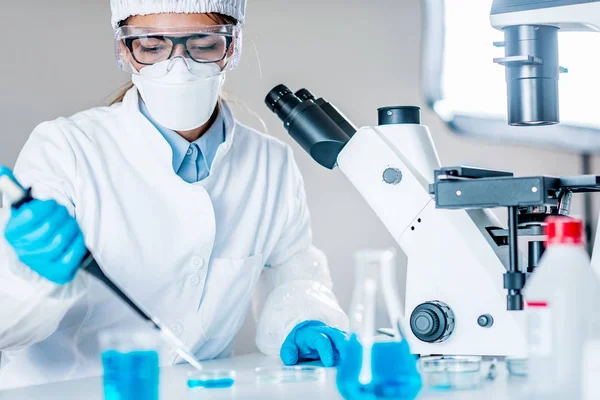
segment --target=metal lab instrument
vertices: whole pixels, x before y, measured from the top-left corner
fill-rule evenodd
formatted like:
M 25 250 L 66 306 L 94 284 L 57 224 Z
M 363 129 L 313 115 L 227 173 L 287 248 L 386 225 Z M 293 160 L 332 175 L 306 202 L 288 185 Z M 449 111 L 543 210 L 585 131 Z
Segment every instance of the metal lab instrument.
M 412 351 L 417 354 L 464 355 L 524 356 L 526 351 L 525 319 L 522 292 L 528 273 L 534 270 L 543 251 L 541 226 L 545 217 L 552 214 L 568 214 L 572 193 L 600 191 L 600 177 L 586 176 L 567 178 L 539 176 L 521 178 L 505 172 L 463 167 L 442 168 L 428 128 L 420 123 L 419 107 L 391 107 L 379 109 L 379 126 L 356 129 L 334 106 L 322 99 L 315 99 L 306 89 L 295 94 L 281 84 L 270 92 L 266 100 L 268 107 L 277 114 L 292 137 L 320 164 L 331 169 L 338 166 L 369 204 L 408 257 L 405 315 L 409 316 L 410 327 L 406 333 Z M 508 229 L 504 229 L 490 208 L 507 207 L 509 211 Z M 518 247 L 517 236 L 526 237 L 530 242 L 529 260 L 522 255 Z

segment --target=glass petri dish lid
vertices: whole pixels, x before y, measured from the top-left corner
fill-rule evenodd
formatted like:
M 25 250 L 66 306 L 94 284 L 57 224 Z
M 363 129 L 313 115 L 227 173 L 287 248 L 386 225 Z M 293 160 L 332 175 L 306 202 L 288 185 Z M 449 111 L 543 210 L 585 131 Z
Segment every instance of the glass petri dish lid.
M 477 356 L 430 356 L 419 359 L 419 368 L 422 375 L 424 386 L 436 389 L 450 389 L 465 390 L 479 388 L 482 382 L 481 365 L 482 358 Z
M 506 363 L 506 367 L 511 377 L 512 376 L 517 376 L 528 377 L 528 360 L 525 358 L 519 358 L 507 357 L 505 361 Z
M 273 384 L 299 382 L 320 382 L 325 380 L 325 369 L 321 367 L 309 366 L 283 366 L 281 367 L 255 368 L 255 373 L 256 381 L 259 383 L 268 383 Z

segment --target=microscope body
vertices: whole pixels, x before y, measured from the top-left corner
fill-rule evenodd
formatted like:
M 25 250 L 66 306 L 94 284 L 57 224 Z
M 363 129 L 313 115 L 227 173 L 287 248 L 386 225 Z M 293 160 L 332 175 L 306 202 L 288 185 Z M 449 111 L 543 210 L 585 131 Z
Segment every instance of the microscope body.
M 526 357 L 526 310 L 522 292 L 528 274 L 533 273 L 543 251 L 543 220 L 548 215 L 568 215 L 572 193 L 600 192 L 600 176 L 556 177 L 515 177 L 510 173 L 462 167 L 442 168 L 428 128 L 420 124 L 420 114 L 415 114 L 416 107 L 392 107 L 379 110 L 379 126 L 358 129 L 331 104 L 303 89 L 294 94 L 285 85 L 278 85 L 266 97 L 266 105 L 282 120 L 287 131 L 318 163 L 330 170 L 338 166 L 369 204 L 408 257 L 405 315 L 400 322 L 414 354 L 483 355 Z M 539 126 L 559 123 L 558 78 L 567 69 L 558 65 L 558 31 L 600 31 L 600 0 L 494 0 L 490 16 L 491 26 L 504 32 L 505 41 L 494 44 L 505 49 L 504 57 L 493 60 L 506 68 L 509 124 L 517 126 Z M 508 229 L 504 229 L 490 209 L 497 207 L 508 207 Z M 519 236 L 531 236 L 527 259 L 518 249 Z M 600 265 L 600 254 L 591 263 Z
M 339 167 L 367 202 L 408 257 L 408 264 L 404 315 L 393 315 L 391 319 L 398 320 L 413 352 L 419 354 L 515 356 L 526 357 L 526 333 L 524 304 L 522 292 L 527 274 L 533 271 L 542 252 L 543 219 L 549 214 L 567 214 L 572 193 L 600 191 L 600 176 L 586 176 L 566 178 L 543 177 L 514 177 L 512 173 L 464 167 L 442 168 L 428 128 L 420 123 L 420 109 L 416 107 L 388 107 L 379 109 L 379 126 L 356 128 L 335 106 L 303 89 L 294 94 L 283 84 L 270 91 L 265 101 L 268 107 L 281 119 L 286 130 L 316 162 L 328 169 Z M 490 209 L 498 207 L 509 207 L 508 229 L 504 229 Z M 533 236 L 528 258 L 523 257 L 518 248 L 518 236 Z
M 441 165 L 428 128 L 422 124 L 397 124 L 360 128 L 338 155 L 337 165 L 369 204 L 408 257 L 405 310 L 407 325 L 403 329 L 415 354 L 464 354 L 525 356 L 525 322 L 523 313 L 507 311 L 501 275 L 506 272 L 507 255 L 506 248 L 498 246 L 487 229 L 502 226 L 490 210 L 454 210 L 438 209 L 429 188 L 434 182 L 434 171 L 439 170 Z

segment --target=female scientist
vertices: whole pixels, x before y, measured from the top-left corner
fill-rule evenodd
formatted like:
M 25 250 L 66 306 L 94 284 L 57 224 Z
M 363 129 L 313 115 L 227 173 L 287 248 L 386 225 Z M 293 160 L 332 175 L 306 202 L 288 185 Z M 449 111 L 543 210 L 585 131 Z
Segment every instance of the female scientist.
M 77 271 L 87 246 L 105 271 L 152 314 L 161 319 L 201 360 L 229 356 L 235 336 L 241 327 L 251 303 L 258 319 L 256 342 L 262 353 L 280 356 L 287 365 L 306 359 L 319 359 L 327 366 L 334 365 L 348 322 L 333 293 L 325 256 L 311 245 L 310 219 L 301 176 L 288 146 L 238 123 L 226 103 L 218 98 L 227 72 L 236 67 L 240 58 L 246 0 L 111 0 L 119 67 L 132 74 L 133 85 L 112 107 L 91 109 L 71 117 L 43 123 L 34 130 L 18 159 L 14 174 L 24 185 L 31 186 L 37 199 L 16 211 L 5 211 L 4 237 L 0 243 L 0 349 L 2 356 L 0 387 L 7 388 L 87 376 L 100 372 L 100 351 L 97 344 L 98 331 L 113 328 L 139 328 L 143 322 L 98 282 Z M 161 364 L 169 365 L 180 361 L 170 348 L 160 349 Z

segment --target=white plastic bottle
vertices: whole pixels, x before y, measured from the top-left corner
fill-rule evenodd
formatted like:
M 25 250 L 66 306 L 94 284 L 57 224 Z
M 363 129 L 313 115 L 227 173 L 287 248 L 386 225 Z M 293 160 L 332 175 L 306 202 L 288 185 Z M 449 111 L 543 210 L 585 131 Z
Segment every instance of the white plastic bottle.
M 564 217 L 551 217 L 546 220 L 547 249 L 538 266 L 529 280 L 525 290 L 527 307 L 530 398 L 557 399 L 571 399 L 576 400 L 581 398 L 581 389 L 583 350 L 590 331 L 590 319 L 594 314 L 593 305 L 596 295 L 596 277 L 592 270 L 589 257 L 584 247 L 584 229 L 581 221 Z

